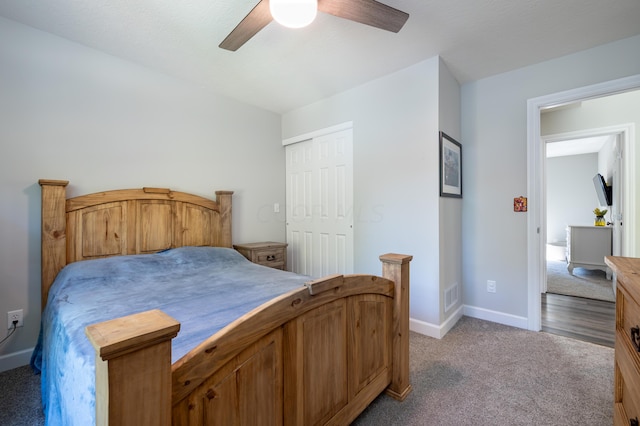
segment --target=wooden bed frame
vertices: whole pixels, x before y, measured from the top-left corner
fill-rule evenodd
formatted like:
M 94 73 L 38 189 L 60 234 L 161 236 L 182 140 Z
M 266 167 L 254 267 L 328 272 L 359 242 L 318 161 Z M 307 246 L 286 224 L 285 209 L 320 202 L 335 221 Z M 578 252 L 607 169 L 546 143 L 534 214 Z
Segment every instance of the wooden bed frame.
M 306 286 L 276 298 L 238 319 L 204 341 L 175 363 L 171 365 L 171 339 L 177 335 L 181 324 L 161 311 L 154 310 L 89 326 L 85 330 L 96 351 L 96 422 L 100 425 L 243 425 L 247 424 L 284 425 L 350 424 L 382 391 L 402 401 L 412 389 L 409 380 L 409 266 L 412 256 L 387 254 L 380 257 L 383 277 L 367 275 L 332 276 L 310 282 Z M 68 263 L 91 258 L 155 252 L 168 248 L 190 245 L 232 247 L 231 222 L 232 191 L 217 191 L 215 201 L 194 195 L 158 188 L 108 191 L 66 199 L 68 181 L 39 180 L 42 190 L 42 309 L 46 305 L 48 292 L 58 272 Z

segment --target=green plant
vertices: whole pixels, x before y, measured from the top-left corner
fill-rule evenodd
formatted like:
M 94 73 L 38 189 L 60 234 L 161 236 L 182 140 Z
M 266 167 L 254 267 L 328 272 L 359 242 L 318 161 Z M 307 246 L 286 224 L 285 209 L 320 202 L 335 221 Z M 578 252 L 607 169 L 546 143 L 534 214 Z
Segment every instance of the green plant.
M 604 217 L 604 216 L 608 211 L 607 209 L 601 210 L 599 208 L 595 208 L 593 211 L 593 212 L 596 216 L 597 217 Z

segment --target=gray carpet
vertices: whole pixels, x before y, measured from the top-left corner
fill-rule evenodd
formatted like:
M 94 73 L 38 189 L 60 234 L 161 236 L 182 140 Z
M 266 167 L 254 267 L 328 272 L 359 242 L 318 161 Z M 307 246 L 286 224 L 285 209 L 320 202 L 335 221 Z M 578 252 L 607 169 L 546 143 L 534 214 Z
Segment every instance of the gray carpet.
M 527 331 L 467 317 L 463 317 L 443 339 L 439 340 L 412 333 L 410 350 L 411 380 L 414 390 L 402 404 L 385 395 L 379 397 L 357 420 L 353 425 L 371 426 L 408 425 L 431 426 L 454 425 L 458 426 L 577 425 L 610 426 L 613 421 L 613 373 L 614 353 L 613 349 L 547 333 Z
M 464 316 L 453 329 L 441 340 L 410 333 L 410 371 L 413 390 L 404 402 L 398 402 L 385 395 L 378 397 L 353 424 L 362 426 L 391 425 L 447 426 L 552 425 L 611 425 L 613 412 L 613 349 L 547 333 L 537 333 L 470 318 Z M 38 426 L 43 424 L 39 393 L 39 376 L 34 376 L 28 366 L 0 373 L 0 388 L 4 392 L 0 402 L 0 426 Z
M 25 366 L 0 373 L 0 389 L 2 393 L 0 400 L 0 425 L 7 426 L 37 426 L 44 425 L 44 417 L 41 406 L 40 387 L 40 376 L 34 374 L 30 366 Z
M 547 292 L 551 293 L 567 295 L 614 302 L 615 300 L 612 285 L 612 280 L 606 280 L 606 272 L 599 270 L 591 270 L 583 268 L 574 268 L 573 275 L 569 274 L 566 261 L 559 261 L 547 260 Z

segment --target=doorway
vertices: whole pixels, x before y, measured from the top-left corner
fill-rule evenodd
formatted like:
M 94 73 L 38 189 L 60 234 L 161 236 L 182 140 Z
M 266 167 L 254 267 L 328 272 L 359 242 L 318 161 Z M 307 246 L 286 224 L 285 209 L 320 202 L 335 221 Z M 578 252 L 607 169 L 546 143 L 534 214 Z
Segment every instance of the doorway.
M 530 99 L 527 106 L 528 114 L 527 122 L 528 142 L 528 192 L 532 208 L 528 217 L 528 316 L 528 329 L 537 331 L 541 330 L 541 291 L 543 287 L 542 283 L 546 281 L 546 270 L 545 266 L 546 252 L 546 196 L 545 192 L 546 178 L 545 146 L 541 137 L 541 123 L 540 114 L 543 109 L 565 105 L 589 99 L 593 99 L 630 91 L 640 88 L 640 75 L 573 90 L 549 95 L 538 98 Z M 626 181 L 630 183 L 625 190 L 625 197 L 627 201 L 623 207 L 623 216 L 630 218 L 635 210 L 635 188 L 631 188 L 635 182 L 635 163 L 634 144 L 630 143 L 624 167 L 627 174 Z M 630 235 L 629 244 L 630 250 L 627 255 L 635 255 L 635 223 L 631 220 L 627 220 Z M 635 141 L 635 134 L 629 134 L 629 140 Z M 632 128 L 631 133 L 636 131 Z

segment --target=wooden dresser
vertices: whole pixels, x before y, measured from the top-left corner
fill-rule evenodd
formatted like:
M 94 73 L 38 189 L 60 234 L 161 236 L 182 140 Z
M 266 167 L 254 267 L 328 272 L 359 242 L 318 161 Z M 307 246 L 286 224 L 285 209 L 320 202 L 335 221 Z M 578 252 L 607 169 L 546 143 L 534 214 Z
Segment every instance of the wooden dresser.
M 255 242 L 257 243 L 238 244 L 233 246 L 235 249 L 252 262 L 277 269 L 286 270 L 286 243 L 270 242 Z
M 615 369 L 614 376 L 614 425 L 621 426 L 639 425 L 640 415 L 640 259 L 612 256 L 607 256 L 604 260 L 617 276 L 616 305 Z

